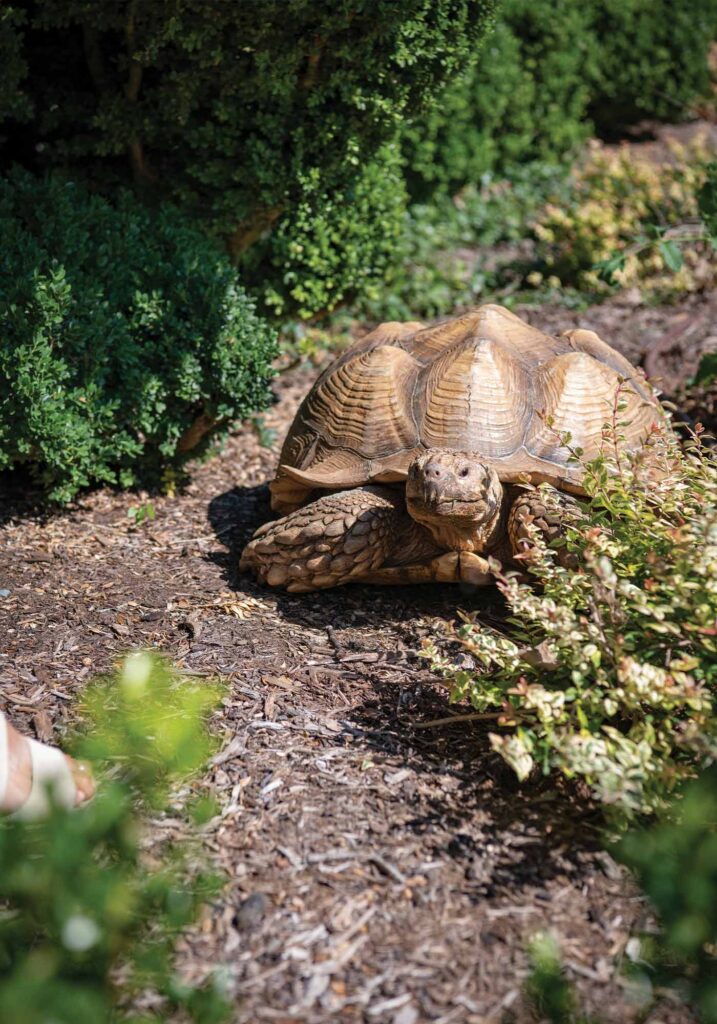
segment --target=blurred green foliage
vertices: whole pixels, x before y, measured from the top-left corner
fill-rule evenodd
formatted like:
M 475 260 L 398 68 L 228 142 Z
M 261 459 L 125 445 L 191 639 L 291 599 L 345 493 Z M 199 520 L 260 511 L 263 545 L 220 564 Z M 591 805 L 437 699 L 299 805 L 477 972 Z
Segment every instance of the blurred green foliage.
M 612 136 L 641 119 L 680 120 L 709 89 L 708 48 L 717 31 L 717 0 L 520 0 L 504 0 L 495 29 L 467 71 L 449 85 L 439 103 L 405 130 L 405 145 L 408 181 L 412 196 L 421 200 L 436 188 L 450 191 L 478 181 L 486 170 L 508 171 L 516 163 L 534 159 L 555 162 L 569 155 L 594 130 Z
M 3 818 L 0 830 L 0 1020 L 17 1024 L 110 1024 L 121 1020 L 141 1024 L 163 1021 L 179 1008 L 196 1024 L 221 1024 L 229 1012 L 218 978 L 200 986 L 187 985 L 174 973 L 173 950 L 178 933 L 196 919 L 200 905 L 218 891 L 219 879 L 195 869 L 190 845 L 146 848 L 142 841 L 143 821 L 137 807 L 157 812 L 166 807 L 179 782 L 185 783 L 204 766 L 215 745 L 206 731 L 206 718 L 221 696 L 217 686 L 181 678 L 167 663 L 145 653 L 130 655 L 117 673 L 88 687 L 82 699 L 85 733 L 76 740 L 74 753 L 89 759 L 102 784 L 92 801 L 73 812 L 55 808 L 48 819 L 37 824 Z M 133 1010 L 133 999 L 142 994 L 141 1004 L 153 1009 Z M 172 799 L 173 818 L 187 810 Z
M 703 134 L 697 134 L 686 146 L 669 139 L 658 160 L 629 147 L 607 148 L 593 141 L 582 158 L 573 168 L 561 195 L 552 196 L 533 218 L 531 229 L 535 239 L 534 268 L 527 282 L 540 284 L 547 275 L 563 286 L 575 287 L 596 297 L 609 294 L 613 286 L 639 287 L 646 296 L 664 300 L 689 292 L 712 289 L 717 275 L 717 263 L 706 220 L 714 198 L 709 178 L 713 148 Z
M 698 211 L 702 222 L 713 241 L 713 246 L 717 248 L 717 162 L 711 160 L 704 169 L 704 180 L 698 195 Z
M 537 933 L 530 942 L 528 948 L 530 971 L 524 989 L 527 1001 L 536 1012 L 539 1018 L 552 1024 L 589 1024 L 588 1019 L 580 1011 L 577 997 L 573 987 L 566 977 L 562 966 L 559 947 L 554 937 L 548 933 Z
M 696 1007 L 702 1024 L 715 1024 L 717 1020 L 717 768 L 713 765 L 685 790 L 684 797 L 673 804 L 671 819 L 647 829 L 636 829 L 628 833 L 611 852 L 635 872 L 642 888 L 656 911 L 660 926 L 658 933 L 642 937 L 640 963 L 634 969 L 646 971 L 646 979 L 652 985 L 673 985 Z
M 413 204 L 404 216 L 395 266 L 386 272 L 384 286 L 375 297 L 369 296 L 353 304 L 356 312 L 373 320 L 406 320 L 446 315 L 458 308 L 472 305 L 498 293 L 504 299 L 515 285 L 522 283 L 521 252 L 528 224 L 535 218 L 548 199 L 568 195 L 567 172 L 559 166 L 533 163 L 513 170 L 510 180 L 499 180 L 487 173 L 479 186 L 468 186 L 455 196 L 437 193 L 430 202 Z
M 587 137 L 590 127 L 585 114 L 590 93 L 591 68 L 595 59 L 595 42 L 589 31 L 590 5 L 567 0 L 505 0 L 499 11 L 497 25 L 466 72 L 451 83 L 438 103 L 424 116 L 408 125 L 404 134 L 407 179 L 412 197 L 424 201 L 433 190 L 454 191 L 469 183 L 477 184 L 487 171 L 503 170 L 516 164 L 536 160 L 555 164 Z
M 19 170 L 0 182 L 0 331 L 0 470 L 27 463 L 53 500 L 67 501 L 82 487 L 96 482 L 129 486 L 139 481 L 158 483 L 163 471 L 198 453 L 233 422 L 266 405 L 275 343 L 273 331 L 259 318 L 223 251 L 169 205 L 153 213 L 125 191 L 113 205 L 59 176 L 43 181 Z
M 638 947 L 625 961 L 626 985 L 640 993 L 644 1012 L 660 989 L 671 988 L 695 1011 L 702 1024 L 717 1024 L 717 766 L 713 765 L 676 795 L 659 824 L 636 826 L 609 847 L 611 855 L 630 868 L 657 917 L 658 928 L 630 941 Z M 550 1024 L 588 1024 L 575 988 L 565 975 L 556 940 L 543 932 L 533 938 L 528 950 L 531 970 L 524 988 L 528 1003 Z
M 587 0 L 591 11 L 591 30 L 595 40 L 596 56 L 590 72 L 595 78 L 590 87 L 589 113 L 599 132 L 614 134 L 615 130 L 647 118 L 675 121 L 695 113 L 694 104 L 708 94 L 710 81 L 708 54 L 710 45 L 717 35 L 717 0 Z

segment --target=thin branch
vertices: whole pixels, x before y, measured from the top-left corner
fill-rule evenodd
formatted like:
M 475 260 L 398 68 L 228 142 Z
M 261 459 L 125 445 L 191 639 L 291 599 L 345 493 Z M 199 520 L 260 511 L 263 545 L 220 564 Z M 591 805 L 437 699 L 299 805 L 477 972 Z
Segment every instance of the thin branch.
M 658 245 L 660 241 L 667 240 L 679 244 L 689 242 L 711 241 L 711 235 L 705 234 L 702 222 L 685 223 L 665 229 L 663 235 L 658 238 L 642 239 L 633 243 L 620 253 L 624 259 Z M 678 233 L 683 229 L 687 229 L 687 233 L 682 234 Z M 691 227 L 695 231 L 689 231 Z
M 227 247 L 233 262 L 237 262 L 240 257 L 265 231 L 269 230 L 282 214 L 285 208 L 277 206 L 272 208 L 262 208 L 257 210 L 237 227 L 227 241 Z
M 414 724 L 412 728 L 419 729 L 426 729 L 439 727 L 447 725 L 462 724 L 473 721 L 495 720 L 505 716 L 505 710 L 491 713 L 473 713 L 465 715 L 454 715 Z
M 318 71 L 320 59 L 320 52 L 310 54 L 307 63 L 307 69 L 302 82 L 303 88 L 310 89 L 315 85 L 318 78 Z
M 130 103 L 136 104 L 138 100 L 142 81 L 143 69 L 141 63 L 135 59 L 136 41 L 136 22 L 137 0 L 133 0 L 129 8 L 125 32 L 129 62 L 129 74 L 127 83 L 125 87 L 125 96 Z M 147 164 L 142 143 L 138 135 L 134 133 L 128 142 L 128 153 L 135 183 L 139 186 L 156 183 L 156 176 L 152 173 Z
M 322 37 L 316 37 L 314 41 L 316 49 L 308 55 L 306 69 L 301 82 L 302 87 L 306 89 L 312 89 L 317 83 L 319 75 L 319 66 L 322 54 L 323 42 Z
M 217 423 L 217 418 L 212 416 L 206 412 L 203 412 L 197 416 L 193 422 L 180 437 L 176 449 L 178 453 L 185 453 L 194 449 L 204 437 Z

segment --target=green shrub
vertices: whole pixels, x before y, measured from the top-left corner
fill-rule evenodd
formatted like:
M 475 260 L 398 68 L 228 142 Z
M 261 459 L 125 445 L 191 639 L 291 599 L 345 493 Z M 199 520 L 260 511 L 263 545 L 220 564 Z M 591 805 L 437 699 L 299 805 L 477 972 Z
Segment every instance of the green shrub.
M 81 487 L 97 482 L 129 486 L 140 480 L 156 481 L 164 468 L 176 465 L 202 449 L 233 421 L 266 404 L 274 337 L 257 315 L 222 252 L 170 207 L 153 214 L 124 193 L 114 206 L 59 177 L 44 182 L 19 172 L 0 182 L 0 333 L 0 470 L 28 463 L 54 500 L 68 501 Z
M 144 1024 L 167 1019 L 165 1011 L 179 1011 L 199 1024 L 217 1024 L 226 1019 L 228 1007 L 215 981 L 193 987 L 176 976 L 173 966 L 173 950 L 178 933 L 196 918 L 200 905 L 217 890 L 219 880 L 196 872 L 186 850 L 164 846 L 142 853 L 142 819 L 135 808 L 138 802 L 157 811 L 165 806 L 178 784 L 203 767 L 213 747 L 203 723 L 220 695 L 216 687 L 179 678 L 168 665 L 143 653 L 129 657 L 118 674 L 90 686 L 84 699 L 87 735 L 76 743 L 77 752 L 93 760 L 95 771 L 107 773 L 93 801 L 76 811 L 55 809 L 46 821 L 32 824 L 3 818 L 0 831 L 0 1019 L 15 1024 L 112 1024 L 121 1020 Z M 144 1014 L 131 1011 L 133 997 L 141 992 L 158 1011 Z M 172 799 L 173 818 L 185 811 L 175 795 Z
M 249 256 L 256 269 L 252 278 L 264 301 L 276 316 L 295 314 L 304 319 L 331 311 L 337 306 L 357 297 L 370 301 L 385 291 L 385 278 L 398 259 L 406 211 L 406 194 L 397 147 L 385 146 L 374 161 L 362 168 L 354 182 L 346 189 L 325 191 L 318 168 L 300 176 L 302 194 L 290 214 L 283 216 L 269 237 L 257 245 Z M 270 284 L 261 287 L 267 275 Z
M 497 26 L 477 55 L 472 67 L 447 88 L 439 103 L 405 130 L 404 143 L 409 187 L 413 198 L 421 199 L 436 188 L 453 191 L 469 183 L 478 184 L 486 171 L 503 170 L 516 163 L 536 160 L 555 163 L 584 140 L 591 126 L 584 120 L 589 94 L 589 66 L 593 56 L 593 40 L 589 30 L 590 6 L 569 0 L 506 0 L 500 11 Z
M 532 229 L 537 242 L 535 257 L 538 268 L 528 280 L 539 284 L 545 275 L 556 277 L 563 286 L 573 286 L 595 294 L 608 294 L 613 283 L 623 287 L 638 286 L 650 294 L 664 298 L 681 293 L 712 288 L 717 268 L 713 247 L 704 244 L 704 230 L 690 223 L 698 220 L 698 194 L 707 176 L 712 151 L 703 139 L 697 138 L 685 147 L 673 142 L 668 160 L 659 163 L 626 150 L 615 151 L 593 142 L 584 159 L 573 168 L 568 187 L 536 213 Z M 678 248 L 678 239 L 688 244 Z
M 536 561 L 531 570 L 541 582 L 540 590 L 498 570 L 497 583 L 508 605 L 508 632 L 488 628 L 472 617 L 448 634 L 468 650 L 477 663 L 475 668 L 456 669 L 451 657 L 428 645 L 435 665 L 453 680 L 453 700 L 466 698 L 495 725 L 491 744 L 523 780 L 535 769 L 584 779 L 597 799 L 622 817 L 663 808 L 673 789 L 717 752 L 717 717 L 712 706 L 717 685 L 717 460 L 713 453 L 691 444 L 684 452 L 672 437 L 656 435 L 649 449 L 651 465 L 632 457 L 602 458 L 585 467 L 586 520 L 568 528 L 568 548 L 578 556 L 580 571 L 566 570 L 536 537 Z M 620 435 L 620 408 L 606 434 L 608 444 Z
M 710 78 L 707 57 L 710 43 L 717 37 L 717 0 L 592 0 L 592 31 L 596 39 L 597 57 L 592 66 L 594 78 L 590 86 L 589 112 L 599 131 L 614 132 L 616 126 L 625 126 L 650 117 L 668 121 L 681 120 L 690 110 L 690 104 L 708 93 Z
M 93 5 L 80 0 L 35 0 L 25 7 L 11 6 L 0 27 L 0 52 L 11 75 L 6 90 L 16 107 L 36 113 L 30 124 L 3 123 L 6 155 L 38 169 L 58 166 L 109 191 L 130 183 L 147 200 L 170 200 L 224 241 L 234 262 L 245 262 L 274 309 L 306 317 L 331 308 L 353 294 L 374 294 L 395 242 L 403 194 L 392 157 L 387 170 L 383 147 L 395 142 L 405 116 L 414 116 L 473 53 L 489 24 L 496 0 L 354 0 L 338 5 L 330 0 L 261 0 L 260 4 L 207 3 L 202 0 L 162 0 L 146 5 L 129 0 Z M 276 243 L 266 240 L 276 230 Z

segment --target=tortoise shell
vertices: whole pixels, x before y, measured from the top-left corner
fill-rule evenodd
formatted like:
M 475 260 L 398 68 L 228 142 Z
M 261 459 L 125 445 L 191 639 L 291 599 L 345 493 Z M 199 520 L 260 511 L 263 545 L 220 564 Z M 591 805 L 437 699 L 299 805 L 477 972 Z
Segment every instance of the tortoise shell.
M 574 329 L 554 338 L 531 326 L 505 308 L 489 304 L 462 316 L 428 328 L 418 323 L 384 323 L 343 353 L 321 374 L 300 407 L 282 447 L 277 475 L 271 486 L 273 509 L 286 512 L 304 503 L 315 489 L 342 490 L 371 483 L 404 481 L 411 461 L 431 447 L 476 452 L 495 468 L 503 482 L 545 482 L 581 494 L 582 467 L 571 459 L 564 435 L 569 432 L 571 446 L 583 449 L 585 459 L 592 459 L 602 450 L 604 425 L 614 419 L 619 395 L 622 444 L 629 451 L 640 447 L 662 415 L 656 397 L 639 370 L 590 330 Z

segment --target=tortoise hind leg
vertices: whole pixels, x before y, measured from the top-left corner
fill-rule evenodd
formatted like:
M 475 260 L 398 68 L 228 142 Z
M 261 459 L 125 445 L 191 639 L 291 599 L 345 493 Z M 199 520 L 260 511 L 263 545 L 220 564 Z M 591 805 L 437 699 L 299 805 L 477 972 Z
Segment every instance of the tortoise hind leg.
M 384 487 L 363 487 L 324 496 L 259 529 L 241 554 L 240 569 L 253 571 L 261 581 L 271 586 L 281 586 L 292 592 L 303 592 L 337 586 L 361 577 L 382 565 L 396 544 L 408 517 L 401 494 Z
M 511 505 L 507 525 L 508 536 L 513 555 L 523 564 L 531 561 L 531 552 L 535 547 L 534 530 L 539 533 L 547 545 L 556 550 L 558 563 L 567 568 L 577 568 L 577 559 L 574 553 L 568 551 L 565 545 L 566 530 L 569 525 L 574 525 L 584 518 L 583 508 L 575 498 L 549 485 L 543 485 L 539 488 L 516 488 L 517 494 Z

